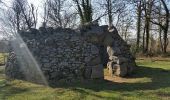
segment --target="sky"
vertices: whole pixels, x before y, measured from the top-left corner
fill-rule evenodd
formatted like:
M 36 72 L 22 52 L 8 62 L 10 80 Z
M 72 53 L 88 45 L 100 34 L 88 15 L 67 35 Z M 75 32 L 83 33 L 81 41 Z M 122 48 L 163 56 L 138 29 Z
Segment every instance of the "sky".
M 31 3 L 35 5 L 34 6 L 38 7 L 38 21 L 37 28 L 41 26 L 42 24 L 42 20 L 44 12 L 43 14 L 43 12 L 44 8 L 43 10 L 44 2 L 46 0 L 27 0 L 30 5 Z M 2 0 L 6 5 L 6 6 L 11 7 L 11 4 L 13 0 Z M 106 24 L 107 24 L 106 21 L 107 20 L 101 20 L 100 24 L 103 24 L 101 25 Z M 101 8 L 97 8 L 97 7 L 96 5 L 96 9 L 100 9 L 101 12 Z M 73 0 L 68 0 L 66 1 L 70 2 Z M 97 0 L 101 2 L 104 0 Z M 4 7 L 4 9 L 8 9 L 5 7 Z M 96 18 L 93 19 L 96 19 L 97 17 L 97 16 L 93 16 L 96 17 Z M 95 12 L 96 14 L 99 12 Z M 70 9 L 71 8 L 67 9 L 70 10 Z M 100 11 L 99 13 L 101 13 Z M 0 23 L 1 25 L 1 21 Z M 0 37 L 1 39 L 1 35 Z
M 38 14 L 39 16 L 38 16 L 38 24 L 37 24 L 37 27 L 40 27 L 42 25 L 42 17 L 43 17 L 43 6 L 44 6 L 44 2 L 45 2 L 45 0 L 27 0 L 29 4 L 31 3 L 34 4 L 34 6 L 38 7 Z M 9 7 L 11 7 L 11 4 L 13 0 L 2 0 Z M 105 22 L 105 20 L 103 20 L 101 21 L 101 24 L 108 24 Z M 103 0 L 94 0 L 94 1 L 99 1 L 102 2 Z M 1 11 L 0 11 L 0 16 L 3 16 L 1 15 Z M 0 33 L 0 39 L 2 37 Z M 71 0 L 67 0 L 67 1 L 71 1 Z M 6 9 L 6 7 L 3 8 Z M 1 25 L 1 22 L 0 22 L 0 25 Z M 133 33 L 135 33 L 134 31 Z M 100 10 L 100 11 L 102 11 Z M 1 6 L 1 5 L 0 5 Z M 96 6 L 97 7 L 97 6 Z M 170 6 L 169 7 L 170 7 Z M 101 9 L 101 8 L 100 8 Z M 70 9 L 69 9 L 70 10 Z M 96 12 L 95 12 L 96 13 Z M 1 29 L 0 29 L 1 30 Z
M 27 0 L 29 4 L 33 4 L 37 9 L 38 7 L 38 19 L 37 28 L 38 28 L 42 25 L 43 17 L 44 13 L 43 12 L 44 9 L 43 8 L 45 0 Z M 0 10 L 0 19 L 3 18 L 4 19 L 5 18 L 4 14 L 4 12 L 6 16 L 6 9 L 7 11 L 9 7 L 10 8 L 12 4 L 12 1 L 14 0 L 2 0 L 3 3 L 0 3 L 0 8 L 3 8 L 1 9 Z M 0 40 L 3 36 L 2 35 L 1 32 L 2 34 L 1 30 L 2 32 L 2 28 L 0 27 Z M 6 26 L 1 22 L 0 21 L 0 26 L 2 26 Z M 70 11 L 71 11 L 71 8 L 67 9 Z M 68 2 L 73 0 L 67 0 Z
M 39 12 L 38 16 L 39 14 L 38 18 L 38 22 L 37 26 L 39 27 L 41 25 L 43 13 L 42 14 L 43 10 L 42 8 L 43 6 L 43 1 L 46 1 L 44 0 L 28 0 L 29 5 L 30 3 L 34 4 L 34 6 L 38 7 L 38 14 Z M 7 11 L 8 7 L 11 7 L 11 4 L 13 0 L 2 0 L 3 3 L 0 4 L 0 19 L 3 18 L 4 19 L 5 18 L 4 13 L 6 14 L 6 9 Z M 0 27 L 1 25 L 0 30 L 0 41 L 4 36 L 3 37 L 4 27 L 6 27 L 3 22 L 0 22 Z
M 47 0 L 27 0 L 29 4 L 33 4 L 37 9 L 38 7 L 38 26 L 39 28 L 42 24 L 42 20 L 44 13 L 43 14 L 44 6 L 44 2 Z M 11 4 L 13 0 L 1 0 L 8 6 L 6 7 L 11 7 Z M 67 8 L 68 10 L 66 11 L 72 11 L 72 9 L 71 8 Z M 71 2 L 73 0 L 66 0 L 67 2 Z
M 28 2 L 34 4 L 34 6 L 38 7 L 38 11 L 39 15 L 38 18 L 38 22 L 37 26 L 40 27 L 42 25 L 42 21 L 43 11 L 43 5 L 45 0 L 28 0 Z

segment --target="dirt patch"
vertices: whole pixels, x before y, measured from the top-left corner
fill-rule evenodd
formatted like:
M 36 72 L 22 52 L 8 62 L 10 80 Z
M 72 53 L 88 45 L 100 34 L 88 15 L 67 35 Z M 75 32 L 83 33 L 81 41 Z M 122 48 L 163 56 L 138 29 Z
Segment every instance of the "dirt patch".
M 116 76 L 110 77 L 112 76 L 105 76 L 104 79 L 110 81 L 118 83 L 134 83 L 139 79 L 135 78 L 129 78 L 131 79 L 127 78 L 123 78 Z

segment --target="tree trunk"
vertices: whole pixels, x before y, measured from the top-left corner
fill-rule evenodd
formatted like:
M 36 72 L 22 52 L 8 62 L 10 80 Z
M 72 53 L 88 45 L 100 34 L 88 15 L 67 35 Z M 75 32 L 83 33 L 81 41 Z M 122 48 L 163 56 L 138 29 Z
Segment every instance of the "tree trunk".
M 162 44 L 164 45 L 164 49 L 163 52 L 166 53 L 167 51 L 168 39 L 168 35 L 169 21 L 169 10 L 167 6 L 167 5 L 164 0 L 161 0 L 162 3 L 164 7 L 166 13 L 165 17 L 166 15 L 166 21 L 164 27 L 164 33 L 163 37 L 164 41 L 163 39 L 164 43 Z
M 149 53 L 149 45 L 150 31 L 150 22 L 152 9 L 153 3 L 153 1 L 147 1 L 145 11 L 145 21 L 146 35 L 146 46 L 145 53 Z
M 107 3 L 108 14 L 109 22 L 109 29 L 113 26 L 112 13 L 112 5 L 111 0 L 108 0 Z
M 143 53 L 145 53 L 145 28 L 144 26 L 143 37 Z
M 160 50 L 163 51 L 163 47 L 162 40 L 162 30 L 160 26 L 159 28 L 159 40 Z
M 158 49 L 162 52 L 163 52 L 163 48 L 162 39 L 162 28 L 163 27 L 159 26 L 159 42 L 160 48 Z M 159 8 L 158 7 L 159 13 L 158 21 L 161 25 L 162 24 L 161 17 L 162 16 L 161 13 L 161 1 L 158 3 L 160 3 Z
M 167 36 L 168 30 L 166 28 L 164 31 L 164 35 L 163 38 L 164 36 L 163 42 L 164 40 L 163 46 L 164 44 L 163 48 L 164 46 L 163 50 L 163 53 L 166 53 L 167 52 L 168 40 Z
M 16 17 L 17 23 L 17 32 L 21 31 L 20 30 L 20 22 L 19 13 L 15 12 L 18 13 L 16 15 L 17 19 Z
M 146 44 L 145 53 L 148 53 L 149 47 L 149 42 L 150 30 L 150 25 L 149 20 L 151 19 L 147 18 L 146 19 L 145 25 L 146 29 L 145 28 L 146 32 Z
M 88 22 L 91 22 L 92 20 L 92 11 L 91 0 L 84 0 L 80 1 L 78 0 L 74 0 L 74 1 L 77 5 L 78 12 L 81 20 L 81 23 L 82 25 Z
M 137 22 L 137 36 L 136 49 L 137 53 L 139 49 L 140 39 L 140 35 L 141 21 L 141 15 L 142 11 L 141 6 L 141 0 L 137 9 L 137 17 L 138 15 Z

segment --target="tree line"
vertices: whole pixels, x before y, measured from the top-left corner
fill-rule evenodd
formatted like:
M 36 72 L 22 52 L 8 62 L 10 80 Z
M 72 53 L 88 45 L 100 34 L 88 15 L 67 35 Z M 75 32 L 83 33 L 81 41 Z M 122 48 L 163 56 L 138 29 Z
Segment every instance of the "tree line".
M 101 24 L 108 24 L 110 30 L 114 25 L 118 30 L 120 35 L 125 41 L 129 41 L 133 38 L 135 39 L 135 43 L 133 42 L 135 48 L 135 52 L 141 52 L 144 54 L 150 54 L 153 50 L 154 40 L 157 44 L 157 51 L 163 53 L 167 53 L 167 49 L 169 41 L 168 39 L 168 35 L 170 16 L 169 10 L 170 0 L 46 0 L 42 2 L 43 7 L 37 7 L 33 4 L 29 4 L 27 0 L 13 0 L 11 5 L 5 13 L 11 27 L 18 32 L 19 31 L 24 29 L 25 30 L 33 28 L 36 28 L 40 18 L 43 26 L 61 27 L 66 28 L 75 28 L 79 26 L 77 25 L 82 25 L 93 21 L 97 21 Z M 40 9 L 43 13 L 40 17 Z M 1 18 L 4 22 L 8 21 Z M 3 0 L 0 1 L 3 2 Z

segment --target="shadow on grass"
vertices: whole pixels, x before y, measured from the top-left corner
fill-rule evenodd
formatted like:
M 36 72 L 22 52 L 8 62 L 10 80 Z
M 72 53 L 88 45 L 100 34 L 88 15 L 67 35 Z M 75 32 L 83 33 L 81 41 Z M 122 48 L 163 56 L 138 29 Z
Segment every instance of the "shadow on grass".
M 52 86 L 52 87 L 69 88 L 73 89 L 73 91 L 78 91 L 82 93 L 83 91 L 86 95 L 86 92 L 82 89 L 89 89 L 97 92 L 104 91 L 110 91 L 112 90 L 121 92 L 122 91 L 127 91 L 144 90 L 153 90 L 163 88 L 170 87 L 170 70 L 166 70 L 159 68 L 152 68 L 148 67 L 140 66 L 134 74 L 126 78 L 132 79 L 135 78 L 150 78 L 151 80 L 151 82 L 146 82 L 128 83 L 118 83 L 106 80 L 84 81 L 83 82 L 71 83 L 64 85 L 65 84 L 60 85 L 62 84 L 56 86 Z M 78 90 L 74 88 L 79 88 Z M 80 90 L 81 88 L 82 90 Z
M 154 68 L 142 66 L 139 66 L 136 71 L 135 73 L 128 77 L 127 78 L 127 79 L 144 78 L 148 78 L 152 80 L 148 82 L 124 83 L 118 83 L 106 80 L 89 80 L 76 82 L 65 84 L 59 84 L 55 86 L 50 86 L 54 88 L 60 87 L 59 88 L 67 89 L 65 90 L 69 89 L 72 91 L 80 93 L 81 98 L 86 98 L 84 97 L 88 95 L 93 96 L 98 98 L 109 99 L 114 99 L 114 96 L 111 97 L 107 96 L 108 97 L 104 96 L 94 93 L 97 92 L 104 91 L 113 93 L 113 91 L 122 93 L 121 92 L 131 91 L 140 90 L 155 90 L 157 89 L 170 87 L 170 70 L 166 70 L 159 68 Z M 15 87 L 8 85 L 10 86 L 0 86 L 0 100 L 2 96 L 2 100 L 7 97 L 11 96 L 25 92 L 29 91 L 30 88 L 25 88 Z M 60 95 L 64 95 L 65 91 L 60 93 Z M 115 97 L 115 99 L 117 99 L 121 100 L 121 98 Z M 96 92 L 91 92 L 91 91 L 95 91 Z M 0 84 L 2 84 L 1 82 Z M 160 95 L 162 95 L 161 93 Z

